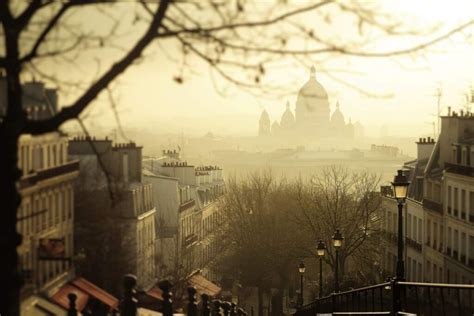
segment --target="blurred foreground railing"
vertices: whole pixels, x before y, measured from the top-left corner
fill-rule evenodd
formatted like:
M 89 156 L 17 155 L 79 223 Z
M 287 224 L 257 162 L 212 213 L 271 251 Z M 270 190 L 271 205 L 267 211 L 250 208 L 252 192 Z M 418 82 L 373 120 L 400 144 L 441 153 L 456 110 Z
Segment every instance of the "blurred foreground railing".
M 321 314 L 347 315 L 353 313 L 371 315 L 402 315 L 406 314 L 429 315 L 474 315 L 474 302 L 472 301 L 474 294 L 474 285 L 460 284 L 425 283 L 409 282 L 404 282 L 393 280 L 392 281 L 371 286 L 333 294 L 316 300 L 302 307 L 296 311 L 295 316 L 314 316 Z M 396 303 L 398 298 L 400 303 Z
M 201 294 L 201 301 L 199 305 L 197 303 L 195 287 L 188 287 L 188 302 L 186 306 L 186 316 L 245 316 L 248 314 L 241 308 L 239 308 L 233 303 L 216 299 L 211 301 L 209 296 L 205 294 Z M 124 278 L 124 294 L 119 307 L 119 316 L 139 316 L 138 311 L 139 303 L 136 297 L 136 291 L 135 289 L 137 281 L 135 275 L 126 275 Z M 171 283 L 165 280 L 157 283 L 162 292 L 163 301 L 160 312 L 164 316 L 173 316 L 174 312 L 171 289 Z M 76 308 L 76 302 L 77 296 L 73 293 L 68 294 L 69 303 L 68 316 L 78 316 L 79 314 Z M 84 311 L 81 315 L 85 316 Z

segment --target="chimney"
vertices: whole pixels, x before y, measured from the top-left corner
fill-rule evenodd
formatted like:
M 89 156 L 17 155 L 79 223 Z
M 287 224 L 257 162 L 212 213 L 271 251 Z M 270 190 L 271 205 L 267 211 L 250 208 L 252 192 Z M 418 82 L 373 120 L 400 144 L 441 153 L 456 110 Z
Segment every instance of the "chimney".
M 419 141 L 415 144 L 417 144 L 417 159 L 420 160 L 427 159 L 430 157 L 435 145 L 435 141 L 429 137 L 427 139 L 425 138 L 419 138 Z

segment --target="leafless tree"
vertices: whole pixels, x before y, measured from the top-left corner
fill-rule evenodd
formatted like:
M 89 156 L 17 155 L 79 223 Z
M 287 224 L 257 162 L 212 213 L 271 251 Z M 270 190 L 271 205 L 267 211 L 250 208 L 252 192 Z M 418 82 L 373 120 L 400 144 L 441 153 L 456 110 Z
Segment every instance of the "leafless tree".
M 241 180 L 230 179 L 227 184 L 227 191 L 221 204 L 224 220 L 218 240 L 223 244 L 227 245 L 226 251 L 222 252 L 216 268 L 228 276 L 240 281 L 245 286 L 257 287 L 258 292 L 258 314 L 263 315 L 263 294 L 272 288 L 279 289 L 281 293 L 288 284 L 288 269 L 294 262 L 294 258 L 291 254 L 295 227 L 291 225 L 291 207 L 288 196 L 289 191 L 285 180 L 277 180 L 269 170 L 261 173 L 254 173 Z
M 382 214 L 381 209 L 382 205 L 379 187 L 380 176 L 376 174 L 367 172 L 350 172 L 346 168 L 338 166 L 331 166 L 325 168 L 319 173 L 314 176 L 310 182 L 299 181 L 295 187 L 294 194 L 298 205 L 295 211 L 295 220 L 299 228 L 302 254 L 316 257 L 316 241 L 322 239 L 328 247 L 327 255 L 324 259 L 334 270 L 335 264 L 335 253 L 331 239 L 336 229 L 340 229 L 345 239 L 343 245 L 339 251 L 339 258 L 340 276 L 344 277 L 346 270 L 350 270 L 352 277 L 361 279 L 365 282 L 373 278 L 372 272 L 375 262 L 380 262 L 380 252 L 382 248 L 381 229 Z
M 112 85 L 129 66 L 141 60 L 147 47 L 154 43 L 159 44 L 173 40 L 180 49 L 179 59 L 182 69 L 192 69 L 191 56 L 209 65 L 212 72 L 250 92 L 276 92 L 265 76 L 270 66 L 281 58 L 289 56 L 304 64 L 322 62 L 331 54 L 361 56 L 391 56 L 418 52 L 472 25 L 471 21 L 418 45 L 395 51 L 368 51 L 366 27 L 376 29 L 379 34 L 395 36 L 414 33 L 400 21 L 379 11 L 368 2 L 320 1 L 307 3 L 280 1 L 270 5 L 242 0 L 228 1 L 209 0 L 205 1 L 157 0 L 118 1 L 108 0 L 72 0 L 62 1 L 46 0 L 16 1 L 0 0 L 0 34 L 3 44 L 0 48 L 0 67 L 6 74 L 6 110 L 0 124 L 0 199 L 2 204 L 0 238 L 0 250 L 4 257 L 4 267 L 0 275 L 2 287 L 0 313 L 7 315 L 18 315 L 20 280 L 17 270 L 16 248 L 22 241 L 16 230 L 16 209 L 22 203 L 15 184 L 21 175 L 17 167 L 17 143 L 20 135 L 27 133 L 35 135 L 55 131 L 66 121 L 79 118 L 86 108 Z M 22 106 L 22 82 L 32 73 L 48 83 L 55 83 L 63 90 L 74 91 L 69 94 L 71 101 L 53 116 L 43 120 L 30 120 Z M 331 27 L 333 16 L 346 15 L 359 32 L 346 39 L 326 37 L 313 23 L 317 20 Z M 77 60 L 83 57 L 98 61 L 96 69 L 77 80 L 56 75 L 55 65 L 61 64 L 81 68 Z M 102 52 L 108 53 L 111 49 L 119 56 L 113 61 L 98 58 Z M 126 12 L 133 11 L 135 18 L 130 20 L 123 17 L 124 7 Z M 91 20 L 107 20 L 105 28 Z M 133 30 L 137 37 L 128 38 L 127 30 Z M 119 38 L 126 38 L 128 45 L 119 45 Z M 178 82 L 184 82 L 180 73 L 174 79 Z

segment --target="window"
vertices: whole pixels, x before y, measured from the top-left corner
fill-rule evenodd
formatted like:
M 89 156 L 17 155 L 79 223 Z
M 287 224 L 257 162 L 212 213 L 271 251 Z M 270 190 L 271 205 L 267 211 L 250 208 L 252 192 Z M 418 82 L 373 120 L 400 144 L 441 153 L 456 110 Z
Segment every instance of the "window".
M 443 247 L 444 235 L 444 227 L 441 223 L 440 228 L 440 232 L 439 251 L 443 251 Z
M 412 238 L 411 230 L 412 224 L 411 226 L 412 221 L 412 217 L 411 214 L 408 214 L 408 221 L 407 234 L 406 232 L 407 238 Z
M 453 255 L 456 259 L 458 257 L 459 247 L 459 234 L 458 230 L 455 229 L 454 232 L 454 248 Z
M 429 283 L 431 280 L 431 263 L 428 259 L 426 267 L 426 279 Z
M 463 189 L 462 188 L 461 195 L 461 217 L 462 219 L 466 219 L 466 191 Z
M 426 244 L 430 246 L 431 246 L 431 220 L 428 219 L 427 224 L 427 239 Z
M 41 226 L 43 230 L 47 228 L 47 214 L 48 212 L 47 207 L 47 203 L 46 201 L 47 197 L 43 196 L 41 199 L 41 218 L 42 224 Z
M 422 219 L 419 219 L 418 222 L 418 240 L 417 240 L 421 245 L 422 241 Z
M 59 189 L 58 193 L 57 194 L 57 206 L 58 210 L 61 214 L 61 220 L 64 221 L 66 220 L 66 211 L 63 206 L 63 195 L 62 197 L 63 190 Z
M 457 217 L 458 215 L 458 188 L 454 188 L 454 216 Z
M 417 268 L 417 264 L 416 260 L 413 260 L 412 268 L 413 270 L 412 276 L 412 280 L 415 281 L 417 280 L 417 272 L 416 274 Z
M 466 235 L 463 231 L 461 234 L 461 247 L 460 252 L 461 260 L 464 262 L 466 258 Z
M 48 202 L 47 206 L 48 214 L 47 213 L 48 219 L 48 227 L 52 227 L 53 225 L 54 215 L 54 211 L 55 211 L 53 207 L 53 195 L 51 194 L 48 195 L 47 204 Z
M 418 266 L 418 281 L 421 282 L 422 282 L 422 265 L 419 261 Z
M 413 228 L 412 238 L 415 242 L 417 238 L 417 217 L 415 216 L 413 216 L 413 221 L 412 230 Z
M 474 236 L 470 235 L 469 238 L 469 245 L 468 262 L 470 263 L 474 263 Z
M 448 214 L 451 214 L 452 204 L 452 187 L 450 186 L 448 186 L 447 199 L 447 208 Z
M 447 251 L 448 255 L 451 255 L 451 251 L 453 247 L 452 240 L 452 231 L 451 227 L 448 227 L 448 234 L 447 239 L 448 237 L 447 244 L 447 249 L 448 247 Z
M 471 191 L 469 194 L 469 220 L 472 222 L 474 222 L 474 192 Z M 473 160 L 474 162 L 474 159 Z
M 437 227 L 437 223 L 435 222 L 433 222 L 433 248 L 436 249 L 437 249 L 437 236 L 438 232 Z

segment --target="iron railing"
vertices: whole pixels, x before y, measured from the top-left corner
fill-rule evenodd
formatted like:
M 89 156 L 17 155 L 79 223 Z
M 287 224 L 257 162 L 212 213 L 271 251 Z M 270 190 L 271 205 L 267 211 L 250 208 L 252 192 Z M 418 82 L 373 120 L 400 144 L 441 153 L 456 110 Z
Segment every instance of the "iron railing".
M 197 292 L 194 287 L 187 287 L 188 299 L 184 307 L 184 314 L 181 310 L 178 314 L 190 316 L 247 316 L 247 312 L 242 308 L 240 308 L 234 303 L 217 299 L 212 299 L 208 294 L 200 294 L 200 301 L 198 303 Z M 124 288 L 124 294 L 119 305 L 119 316 L 139 316 L 138 309 L 141 305 L 136 296 L 136 287 L 137 281 L 134 275 L 129 274 L 125 275 L 123 284 Z M 174 310 L 177 308 L 173 306 L 172 295 L 171 291 L 172 285 L 168 280 L 159 281 L 158 285 L 162 293 L 162 300 L 159 312 L 164 316 L 172 316 L 178 312 Z M 76 306 L 77 295 L 72 292 L 68 294 L 69 306 L 67 313 L 68 316 L 78 316 L 79 312 Z M 93 316 L 95 314 L 82 311 L 82 316 Z M 118 315 L 115 309 L 111 314 Z
M 441 214 L 443 213 L 443 206 L 441 203 L 437 202 L 424 198 L 422 202 L 423 208 L 428 209 Z
M 449 172 L 462 175 L 469 176 L 471 177 L 474 176 L 474 167 L 470 166 L 456 164 L 450 163 L 445 163 L 446 169 L 447 167 L 447 172 Z
M 297 310 L 294 316 L 313 316 L 321 314 L 346 315 L 353 314 L 378 315 L 402 315 L 408 313 L 420 315 L 473 315 L 474 311 L 474 304 L 473 300 L 474 292 L 474 285 L 408 282 L 398 281 L 394 279 L 389 282 L 333 294 L 316 300 L 304 306 Z M 400 304 L 397 304 L 397 298 Z

